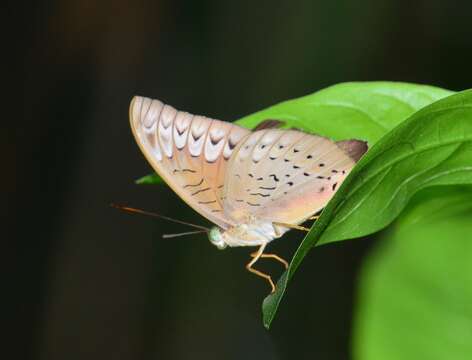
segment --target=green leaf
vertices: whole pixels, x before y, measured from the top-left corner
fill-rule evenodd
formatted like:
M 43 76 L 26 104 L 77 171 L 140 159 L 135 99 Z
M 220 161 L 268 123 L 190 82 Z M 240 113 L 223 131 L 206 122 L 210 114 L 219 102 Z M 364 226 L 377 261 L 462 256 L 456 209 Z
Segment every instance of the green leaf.
M 163 184 L 164 182 L 162 178 L 158 175 L 155 173 L 141 177 L 134 182 L 137 184 L 144 184 L 148 185 L 149 184 L 153 185 L 158 184 Z
M 354 323 L 354 357 L 361 360 L 380 359 L 469 359 L 472 350 L 472 187 L 437 187 L 423 191 L 414 198 L 414 203 L 395 225 L 393 233 L 369 256 L 361 273 L 357 310 Z
M 435 185 L 464 184 L 472 183 L 472 91 L 466 91 L 437 102 L 419 111 L 380 140 L 364 157 L 353 170 L 323 212 L 317 223 L 303 241 L 296 253 L 285 276 L 279 280 L 277 291 L 263 301 L 264 324 L 269 327 L 288 283 L 307 252 L 318 243 L 325 243 L 367 235 L 383 228 L 395 219 L 416 192 L 426 187 Z
M 317 223 L 299 247 L 287 271 L 278 281 L 276 292 L 263 301 L 263 320 L 265 327 L 269 327 L 275 315 L 288 283 L 308 251 L 319 241 L 323 243 L 361 236 L 380 230 L 396 217 L 413 194 L 422 187 L 447 180 L 453 182 L 455 176 L 463 173 L 457 172 L 448 177 L 439 177 L 442 162 L 444 171 L 463 155 L 467 158 L 468 148 L 461 149 L 459 144 L 442 144 L 438 131 L 442 131 L 442 116 L 434 116 L 434 112 L 443 110 L 435 107 L 431 114 L 425 110 L 422 116 L 414 116 L 390 133 L 362 159 L 325 209 Z M 441 89 L 397 83 L 351 83 L 336 86 L 297 100 L 280 104 L 241 120 L 244 125 L 254 125 L 263 119 L 272 118 L 286 120 L 289 126 L 297 126 L 335 139 L 352 138 L 367 139 L 371 145 L 406 118 L 428 103 L 452 93 Z M 435 119 L 434 123 L 428 124 L 428 116 Z M 428 132 L 434 134 L 429 142 Z M 445 160 L 451 155 L 450 164 Z M 463 98 L 456 98 L 460 104 Z M 461 179 L 455 179 L 461 184 Z M 340 104 L 338 109 L 335 104 Z
M 387 132 L 419 109 L 453 93 L 446 90 L 429 86 L 405 83 L 389 82 L 354 82 L 335 85 L 310 95 L 281 103 L 243 118 L 236 123 L 251 129 L 265 119 L 277 119 L 286 121 L 286 127 L 294 127 L 325 136 L 337 140 L 355 138 L 366 140 L 372 145 Z

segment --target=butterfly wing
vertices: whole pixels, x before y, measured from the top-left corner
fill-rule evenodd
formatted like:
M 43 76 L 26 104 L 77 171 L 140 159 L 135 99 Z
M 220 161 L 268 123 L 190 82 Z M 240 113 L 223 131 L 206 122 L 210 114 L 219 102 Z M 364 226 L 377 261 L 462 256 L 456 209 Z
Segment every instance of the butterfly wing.
M 330 199 L 357 161 L 367 149 L 366 143 L 358 140 L 350 140 L 337 143 L 324 137 L 293 130 L 271 130 L 255 131 L 240 143 L 228 166 L 224 207 L 228 217 L 241 222 L 250 215 L 276 222 L 299 224 L 323 208 Z
M 130 120 L 132 131 L 139 146 L 152 167 L 164 180 L 185 202 L 202 215 L 225 230 L 235 224 L 223 213 L 223 190 L 227 165 L 236 146 L 250 131 L 235 125 L 217 120 L 178 111 L 172 107 L 157 100 L 135 96 L 130 105 Z

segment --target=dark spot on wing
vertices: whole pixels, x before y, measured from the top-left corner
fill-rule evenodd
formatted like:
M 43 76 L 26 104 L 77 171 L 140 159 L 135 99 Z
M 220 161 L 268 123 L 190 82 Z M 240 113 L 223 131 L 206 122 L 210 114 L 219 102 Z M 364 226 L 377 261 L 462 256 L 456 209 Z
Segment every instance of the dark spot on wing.
M 202 202 L 200 201 L 197 203 L 202 204 L 207 204 L 216 203 L 216 200 L 212 200 L 210 201 L 206 201 Z
M 233 150 L 237 144 L 232 142 L 230 138 L 228 141 L 228 145 L 230 150 Z
M 314 156 L 310 155 L 309 155 L 305 158 L 310 159 Z
M 293 165 L 294 170 L 295 169 L 299 169 L 300 167 L 296 165 Z
M 261 205 L 257 203 L 253 203 L 246 201 L 247 204 L 251 206 L 259 206 Z
M 279 180 L 275 174 L 270 174 L 269 177 L 273 177 L 273 178 L 277 183 Z
M 291 181 L 286 183 L 290 186 L 293 186 L 293 182 Z
M 215 146 L 219 143 L 221 139 L 216 139 L 216 140 L 212 138 L 211 133 L 210 134 L 210 140 L 211 144 Z
M 295 153 L 299 152 L 299 150 L 295 148 L 293 150 L 294 154 Z
M 337 184 L 338 183 L 334 183 L 332 186 L 332 190 L 335 191 Z
M 204 192 L 210 190 L 210 188 L 208 187 L 203 189 L 202 189 L 195 192 L 191 194 L 193 196 L 198 194 L 202 192 Z
M 318 179 L 324 179 L 324 176 L 318 175 L 320 176 L 317 176 Z
M 324 163 L 320 163 L 319 165 L 320 167 L 324 167 L 326 165 Z
M 249 173 L 248 176 L 252 178 L 254 177 L 252 173 Z
M 303 175 L 308 177 L 309 175 L 310 177 L 310 174 L 305 172 L 304 171 Z
M 269 197 L 270 195 L 270 194 L 254 193 L 250 193 L 250 195 L 265 197 Z
M 202 178 L 198 183 L 194 184 L 188 184 L 183 187 L 185 188 L 192 187 L 196 187 L 201 185 L 203 183 L 204 179 Z
M 271 160 L 275 160 L 277 158 L 275 157 L 271 157 L 270 155 L 269 159 Z
M 255 180 L 259 181 L 262 181 L 263 179 L 263 177 L 260 177 Z
M 259 189 L 266 190 L 274 190 L 277 188 L 275 187 L 266 187 L 260 186 Z
M 197 141 L 202 137 L 203 133 L 197 136 L 194 135 L 193 132 L 191 133 L 193 140 L 196 142 Z
M 287 159 L 284 159 L 284 162 L 289 162 L 291 160 Z

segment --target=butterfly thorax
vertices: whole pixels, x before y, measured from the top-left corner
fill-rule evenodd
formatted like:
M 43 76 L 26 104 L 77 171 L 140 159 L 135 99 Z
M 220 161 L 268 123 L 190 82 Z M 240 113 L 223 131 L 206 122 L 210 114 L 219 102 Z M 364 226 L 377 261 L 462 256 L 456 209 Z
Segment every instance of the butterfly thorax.
M 209 238 L 211 243 L 218 247 L 218 249 L 223 249 L 227 246 L 233 247 L 244 246 L 258 246 L 267 243 L 280 236 L 277 232 L 272 222 L 251 217 L 248 221 L 229 228 L 230 229 L 225 230 L 218 227 L 213 227 L 209 233 Z

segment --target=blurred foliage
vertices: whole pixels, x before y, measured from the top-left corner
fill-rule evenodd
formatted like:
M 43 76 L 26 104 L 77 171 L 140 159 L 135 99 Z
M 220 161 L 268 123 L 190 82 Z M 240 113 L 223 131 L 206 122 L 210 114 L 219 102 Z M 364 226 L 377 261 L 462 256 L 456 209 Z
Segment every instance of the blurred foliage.
M 361 275 L 353 342 L 355 358 L 360 360 L 383 359 L 470 359 L 472 348 L 472 187 L 437 187 L 423 191 L 414 198 L 409 209 L 396 223 L 391 234 L 367 260 Z

